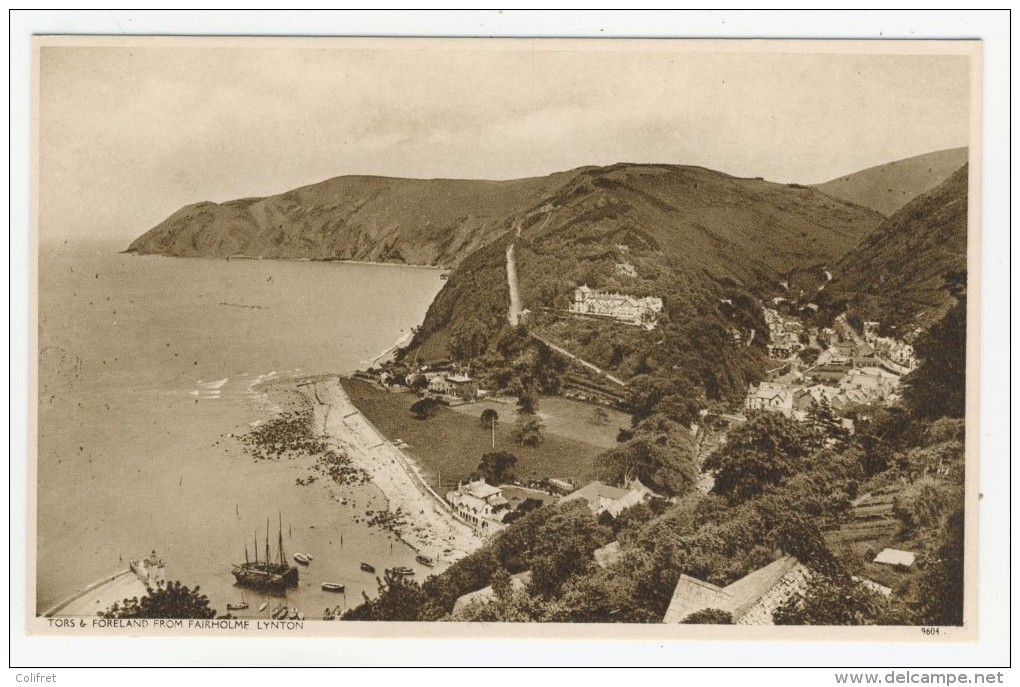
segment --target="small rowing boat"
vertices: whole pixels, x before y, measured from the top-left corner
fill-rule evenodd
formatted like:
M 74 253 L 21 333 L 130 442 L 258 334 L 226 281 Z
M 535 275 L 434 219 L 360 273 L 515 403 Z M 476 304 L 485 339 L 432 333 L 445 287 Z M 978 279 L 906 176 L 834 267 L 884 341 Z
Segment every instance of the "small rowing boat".
M 337 592 L 337 593 L 345 591 L 345 585 L 343 584 L 332 582 L 322 582 L 321 587 L 323 591 L 333 592 Z
M 360 563 L 360 570 L 370 573 L 375 573 L 376 569 L 371 565 L 367 563 Z
M 304 554 L 300 553 L 294 553 L 294 560 L 303 565 L 308 565 L 311 559 Z
M 416 561 L 420 564 L 424 565 L 428 567 L 432 567 L 436 564 L 433 559 L 427 556 L 423 555 L 416 555 Z
M 226 607 L 228 611 L 239 610 L 243 610 L 249 607 L 248 603 L 241 601 L 243 602 L 237 603 L 227 603 Z
M 268 602 L 263 602 L 260 606 L 258 610 L 260 612 L 264 611 L 267 607 L 268 606 Z

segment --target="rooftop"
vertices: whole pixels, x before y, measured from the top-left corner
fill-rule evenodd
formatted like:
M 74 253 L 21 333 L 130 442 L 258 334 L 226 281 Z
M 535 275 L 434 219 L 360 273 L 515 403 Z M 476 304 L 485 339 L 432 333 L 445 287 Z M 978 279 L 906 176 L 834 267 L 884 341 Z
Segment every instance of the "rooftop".
M 789 575 L 792 583 L 794 578 L 803 576 L 807 571 L 795 557 L 787 556 L 749 574 L 724 588 L 684 575 L 680 577 L 671 602 L 663 619 L 663 623 L 679 623 L 692 613 L 712 608 L 730 613 L 735 623 Z M 777 595 L 768 600 L 769 613 L 786 599 Z
M 886 548 L 879 553 L 873 561 L 876 563 L 895 566 L 896 565 L 903 565 L 908 567 L 913 565 L 916 559 L 916 555 L 911 552 L 889 548 Z
M 479 590 L 463 595 L 456 600 L 453 610 L 454 615 L 462 610 L 465 606 L 473 601 L 486 602 L 495 598 L 495 594 L 491 585 Z M 522 590 L 529 584 L 532 574 L 530 570 L 511 576 L 511 584 L 514 589 Z

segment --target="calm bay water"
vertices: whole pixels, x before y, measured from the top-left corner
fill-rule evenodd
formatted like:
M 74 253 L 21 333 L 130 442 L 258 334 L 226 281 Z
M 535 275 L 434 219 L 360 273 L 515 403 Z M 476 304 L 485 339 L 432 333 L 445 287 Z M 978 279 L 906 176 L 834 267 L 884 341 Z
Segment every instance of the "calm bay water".
M 248 388 L 262 376 L 350 372 L 382 352 L 419 322 L 442 284 L 437 270 L 337 263 L 163 258 L 117 254 L 114 245 L 42 245 L 39 266 L 39 417 L 37 603 L 41 611 L 94 580 L 125 568 L 129 560 L 156 550 L 167 559 L 167 577 L 203 589 L 219 612 L 243 596 L 229 571 L 257 535 L 264 548 L 266 518 L 271 518 L 271 542 L 275 554 L 278 513 L 282 514 L 285 550 L 313 553 L 314 563 L 301 571 L 301 586 L 288 594 L 288 602 L 316 619 L 327 605 L 353 605 L 377 589 L 374 577 L 358 570 L 360 562 L 413 565 L 414 552 L 380 530 L 353 522 L 354 515 L 384 504 L 374 487 L 343 490 L 325 485 L 297 486 L 294 480 L 308 475 L 310 461 L 254 462 L 227 433 L 240 434 L 273 412 L 272 404 Z M 321 592 L 323 580 L 346 583 L 346 596 Z M 262 601 L 256 593 L 243 593 L 253 615 Z

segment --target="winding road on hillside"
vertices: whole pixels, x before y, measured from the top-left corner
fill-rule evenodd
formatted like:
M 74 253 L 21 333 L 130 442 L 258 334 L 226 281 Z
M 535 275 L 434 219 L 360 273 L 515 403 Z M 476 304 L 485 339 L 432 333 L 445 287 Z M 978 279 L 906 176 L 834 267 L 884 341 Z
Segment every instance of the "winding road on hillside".
M 626 386 L 626 382 L 610 374 L 604 370 L 589 362 L 571 353 L 565 349 L 557 345 L 550 342 L 537 334 L 531 332 L 530 336 L 535 339 L 546 345 L 555 351 L 577 362 L 583 366 L 595 372 L 600 376 L 620 386 Z
M 520 321 L 520 298 L 518 288 L 515 254 L 514 256 L 515 244 L 511 243 L 506 252 L 506 265 L 510 299 L 508 314 L 508 321 L 511 326 L 517 326 Z

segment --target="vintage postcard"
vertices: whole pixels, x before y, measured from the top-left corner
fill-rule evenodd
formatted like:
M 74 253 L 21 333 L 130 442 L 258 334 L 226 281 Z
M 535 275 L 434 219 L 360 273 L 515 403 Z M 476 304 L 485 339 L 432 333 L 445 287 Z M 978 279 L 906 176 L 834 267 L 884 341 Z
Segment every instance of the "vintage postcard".
M 796 639 L 966 641 L 976 637 L 978 243 L 982 49 L 980 41 L 808 41 L 39 37 L 34 40 L 33 259 L 27 625 L 32 634 L 66 636 L 590 637 L 608 639 Z

